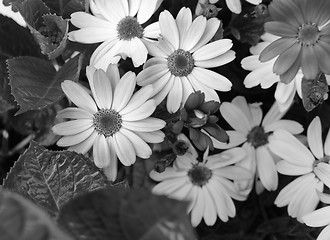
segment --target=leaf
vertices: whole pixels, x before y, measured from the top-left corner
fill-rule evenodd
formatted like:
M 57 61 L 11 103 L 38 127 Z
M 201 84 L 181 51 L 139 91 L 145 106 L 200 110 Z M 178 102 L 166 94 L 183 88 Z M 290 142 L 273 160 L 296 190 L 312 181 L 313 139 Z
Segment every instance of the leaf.
M 99 188 L 107 187 L 107 181 L 105 176 L 100 173 L 93 163 L 82 155 L 69 151 L 50 151 L 32 141 L 29 147 L 19 158 L 7 176 L 3 184 L 5 188 L 18 193 L 30 199 L 53 216 L 57 215 L 60 207 L 66 202 L 74 197 L 87 191 L 92 191 Z
M 0 193 L 0 224 L 1 240 L 23 240 L 27 239 L 42 240 L 71 240 L 71 238 L 66 234 L 50 219 L 48 215 L 30 201 L 15 193 L 7 191 L 1 190 Z
M 10 93 L 10 88 L 8 84 L 9 81 L 8 80 L 6 72 L 6 63 L 0 61 L 0 113 L 2 113 L 6 112 L 11 109 L 15 108 L 16 104 L 13 97 Z
M 96 239 L 127 240 L 135 240 L 139 239 L 148 240 L 158 239 L 162 240 L 179 239 L 196 239 L 196 237 L 186 212 L 187 203 L 171 199 L 164 196 L 159 196 L 153 195 L 149 192 L 140 188 L 127 190 L 117 189 L 98 190 L 78 197 L 67 203 L 61 210 L 58 220 L 59 224 L 69 231 L 76 239 L 87 239 L 92 240 Z
M 301 85 L 302 91 L 302 99 L 305 110 L 309 112 L 313 110 L 314 108 L 323 103 L 324 100 L 327 96 L 329 89 L 325 75 L 321 73 L 314 79 L 306 79 L 303 77 Z
M 68 20 L 64 20 L 62 17 L 51 13 L 49 7 L 45 3 L 40 0 L 25 0 L 21 5 L 17 5 L 20 13 L 26 22 L 28 27 L 35 39 L 39 45 L 43 54 L 48 56 L 49 59 L 53 59 L 59 56 L 63 51 L 67 43 L 68 39 L 68 29 L 69 27 Z
M 70 79 L 76 81 L 78 78 L 80 70 L 80 66 L 79 55 L 63 65 L 61 69 L 57 72 L 53 66 L 48 62 L 40 59 L 29 57 L 22 57 L 10 59 L 7 60 L 7 65 L 12 93 L 20 106 L 20 110 L 15 115 L 23 113 L 29 110 L 39 110 L 56 102 L 64 96 L 64 94 L 61 88 L 61 82 L 67 79 Z

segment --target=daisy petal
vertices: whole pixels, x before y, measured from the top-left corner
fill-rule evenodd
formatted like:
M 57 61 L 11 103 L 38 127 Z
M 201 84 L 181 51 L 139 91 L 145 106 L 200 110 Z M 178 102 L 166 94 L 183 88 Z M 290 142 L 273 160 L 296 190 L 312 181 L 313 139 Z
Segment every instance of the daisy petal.
M 105 28 L 99 28 L 92 27 L 90 28 L 84 28 L 74 31 L 70 32 L 68 35 L 70 40 L 78 42 L 87 44 L 103 42 L 107 40 L 112 40 L 116 38 L 115 36 L 116 32 L 114 30 Z M 109 36 L 114 36 L 111 38 L 107 37 Z
M 324 155 L 323 150 L 322 135 L 321 122 L 319 116 L 315 117 L 309 125 L 307 132 L 307 138 L 309 147 L 314 155 L 317 159 L 321 159 Z
M 127 136 L 122 133 L 120 131 L 113 135 L 114 142 L 113 140 L 115 150 L 119 159 L 124 166 L 129 166 L 133 164 L 136 160 L 136 154 L 135 149 L 132 143 L 127 137 Z
M 181 37 L 184 37 L 180 39 L 180 48 L 186 51 L 189 51 L 198 43 L 202 36 L 205 30 L 207 21 L 205 17 L 203 16 L 198 16 L 198 17 L 194 19 L 194 20 L 185 34 Z
M 176 23 L 178 27 L 179 33 L 180 43 L 184 38 L 184 37 L 192 22 L 192 14 L 189 8 L 183 7 L 183 9 L 182 7 L 177 15 L 176 19 Z
M 209 86 L 203 85 L 205 84 L 199 81 L 201 80 L 197 78 L 192 74 L 191 73 L 188 77 L 189 81 L 193 87 L 194 90 L 196 91 L 200 91 L 204 93 L 205 95 L 205 101 L 213 101 L 220 102 L 220 101 L 219 97 L 217 93 L 214 89 L 207 87 Z
M 166 11 L 161 12 L 159 16 L 159 20 L 160 28 L 162 36 L 163 36 L 170 42 L 174 49 L 178 49 L 179 47 L 179 34 L 177 26 L 175 21 L 173 17 L 169 11 L 165 10 Z
M 62 118 L 79 119 L 92 119 L 93 117 L 93 115 L 89 112 L 81 108 L 71 107 L 67 108 L 66 108 L 59 111 L 58 112 L 56 116 L 58 118 Z
M 229 130 L 225 132 L 228 134 L 229 138 L 229 142 L 227 143 L 223 143 L 212 137 L 211 136 L 212 143 L 213 141 L 214 148 L 219 149 L 227 149 L 241 145 L 242 143 L 246 141 L 246 134 L 237 131 Z
M 63 91 L 70 100 L 78 107 L 88 111 L 93 114 L 97 112 L 97 108 L 95 103 L 93 99 L 91 97 L 81 86 L 74 82 L 69 80 L 66 80 L 62 82 L 61 86 Z
M 330 235 L 330 227 L 329 225 L 325 227 L 320 233 L 317 238 L 317 240 L 328 240 Z
M 259 57 L 259 60 L 262 62 L 266 62 L 281 54 L 289 48 L 294 44 L 296 43 L 296 39 L 294 38 L 281 38 L 277 40 L 268 45 L 261 53 Z
M 154 170 L 151 171 L 149 175 L 153 180 L 158 181 L 162 181 L 176 178 L 180 178 L 188 175 L 186 171 L 178 171 L 172 167 L 167 167 L 164 172 L 159 173 Z
M 127 113 L 128 114 L 123 114 L 120 112 L 123 121 L 138 121 L 147 118 L 153 113 L 156 108 L 156 105 L 154 100 L 152 99 L 147 101 L 139 107 L 132 111 Z
M 92 127 L 93 126 L 93 122 L 92 118 L 88 118 L 90 119 L 81 119 L 68 121 L 59 123 L 55 125 L 54 125 L 52 129 L 55 134 L 60 135 L 74 135 L 84 131 Z
M 208 159 L 207 165 L 210 169 L 214 169 L 221 168 L 234 164 L 240 161 L 246 156 L 246 151 L 242 148 L 236 147 L 222 152 L 218 154 L 213 154 L 215 155 L 208 156 L 207 161 Z
M 140 86 L 144 86 L 155 83 L 157 81 L 167 73 L 169 73 L 169 70 L 167 66 L 166 62 L 164 63 L 156 64 L 146 68 L 138 74 L 136 80 L 138 85 Z M 150 60 L 149 59 L 146 63 L 147 65 Z
M 94 72 L 93 80 L 94 90 L 95 91 L 93 94 L 95 100 L 97 104 L 100 109 L 109 109 L 111 108 L 112 100 L 112 89 L 110 81 L 107 76 L 104 70 L 100 69 Z
M 128 54 L 129 52 L 128 56 L 131 57 L 134 67 L 138 67 L 144 63 L 146 62 L 147 58 L 148 51 L 146 47 L 142 41 L 139 38 L 135 37 L 130 40 L 129 43 L 128 47 L 125 45 L 122 46 L 123 48 L 122 52 L 127 52 L 123 49 L 127 49 L 129 50 Z
M 202 187 L 201 189 L 202 191 L 202 195 L 204 198 L 205 207 L 204 208 L 204 213 L 203 215 L 205 223 L 209 226 L 213 226 L 215 224 L 217 217 L 217 215 L 215 209 L 215 201 L 213 201 L 213 200 L 210 193 L 206 187 Z
M 203 195 L 202 189 L 200 188 L 198 188 L 197 191 L 197 198 L 195 204 L 192 209 L 191 214 L 191 218 L 192 226 L 196 227 L 201 221 L 203 217 L 204 213 L 205 205 L 205 201 Z
M 140 7 L 141 1 L 142 0 L 128 0 L 129 12 L 129 16 L 133 16 L 132 17 L 136 15 Z
M 274 73 L 280 75 L 284 73 L 290 69 L 297 59 L 299 55 L 301 50 L 301 46 L 297 43 L 296 43 L 280 55 L 276 60 L 274 64 L 273 69 Z
M 82 142 L 88 138 L 90 137 L 94 130 L 92 127 L 88 129 L 74 135 L 67 135 L 58 140 L 57 145 L 63 147 L 71 146 L 74 145 L 78 144 Z
M 269 21 L 265 23 L 264 26 L 266 32 L 277 36 L 283 37 L 294 38 L 296 37 L 298 33 L 298 29 L 295 27 L 284 22 L 274 21 Z
M 330 165 L 326 163 L 322 162 L 321 162 L 314 168 L 314 172 L 319 179 L 328 187 L 330 187 Z
M 247 180 L 252 178 L 252 174 L 244 168 L 235 166 L 228 166 L 226 167 L 213 169 L 213 173 L 219 177 L 221 177 L 232 180 Z
M 147 41 L 151 38 L 152 39 L 156 39 L 160 37 L 160 29 L 159 22 L 155 22 L 151 24 L 150 24 L 144 28 L 144 38 L 146 38 L 145 41 L 142 42 L 146 45 L 148 44 L 145 44 L 149 42 L 151 43 L 152 41 Z M 145 47 L 149 48 L 147 46 Z
M 173 85 L 168 94 L 167 99 L 167 104 L 166 102 L 167 109 L 169 113 L 174 113 L 178 111 L 181 105 L 183 92 L 181 80 L 179 77 L 175 76 Z
M 260 146 L 260 147 L 256 149 L 257 168 L 259 177 L 264 187 L 269 191 L 273 191 L 277 189 L 278 183 L 278 175 L 276 170 L 275 163 L 268 149 L 264 146 Z
M 73 13 L 72 13 L 70 17 L 71 17 L 70 22 L 75 26 L 78 28 L 97 28 L 112 29 L 116 30 L 116 26 L 113 24 L 105 20 L 87 13 L 83 12 L 75 12 Z
M 229 39 L 223 39 L 215 41 L 203 46 L 197 50 L 193 53 L 193 58 L 197 61 L 201 61 L 211 59 L 219 56 L 229 51 L 233 44 L 231 40 Z
M 146 22 L 151 17 L 158 7 L 159 6 L 158 3 L 160 1 L 141 0 L 141 2 L 139 10 L 137 14 L 137 19 L 140 24 L 142 24 Z
M 149 117 L 149 118 L 138 121 L 132 121 L 128 122 L 126 121 L 122 123 L 122 127 L 126 128 L 133 131 L 144 132 L 151 132 L 153 131 L 162 129 L 164 127 L 166 123 L 162 120 L 155 118 Z
M 145 141 L 149 143 L 160 143 L 164 141 L 165 135 L 162 131 L 158 130 L 157 131 L 151 132 L 134 132 Z
M 282 160 L 276 164 L 276 168 L 279 173 L 290 176 L 297 176 L 306 174 L 310 172 L 311 172 L 311 168 L 306 166 L 302 166 L 296 165 L 286 161 Z
M 120 112 L 127 104 L 131 98 L 136 85 L 136 78 L 135 73 L 131 72 L 127 72 L 121 79 L 116 88 L 114 92 L 114 94 L 112 108 L 118 112 Z
M 321 227 L 330 224 L 330 206 L 327 206 L 316 210 L 311 213 L 307 214 L 306 215 L 302 217 L 303 222 L 307 225 L 311 227 Z
M 138 157 L 146 159 L 150 157 L 152 153 L 150 146 L 137 135 L 133 132 L 124 128 L 122 128 L 121 127 L 120 132 L 128 138 L 134 146 L 135 152 Z
M 99 168 L 102 168 L 108 166 L 110 163 L 110 151 L 107 140 L 105 139 L 104 135 L 100 134 L 95 140 L 93 147 L 93 156 L 95 165 Z
M 330 156 L 330 129 L 329 129 L 324 145 L 324 151 L 325 155 Z
M 319 72 L 318 68 L 318 64 L 317 60 L 313 47 L 309 46 L 310 47 L 306 47 L 302 48 L 301 61 L 301 68 L 306 79 L 315 79 L 317 75 Z
M 232 128 L 243 133 L 248 133 L 252 128 L 253 127 L 247 116 L 243 113 L 243 111 L 233 104 L 228 102 L 223 102 L 220 107 L 220 111 L 225 120 L 229 123 Z
M 91 148 L 93 145 L 95 140 L 98 135 L 99 134 L 95 131 L 93 131 L 93 132 L 88 138 L 81 142 L 75 145 L 70 146 L 68 149 L 68 150 L 75 151 L 75 152 L 84 154 L 88 152 Z
M 211 59 L 200 61 L 195 60 L 195 64 L 197 67 L 210 68 L 221 66 L 226 64 L 234 60 L 236 56 L 236 54 L 234 51 L 230 50 L 225 53 L 217 57 Z
M 281 120 L 276 121 L 271 123 L 264 127 L 265 132 L 271 132 L 280 129 L 285 130 L 292 134 L 298 134 L 302 132 L 304 130 L 302 125 L 300 123 L 290 120 L 281 119 Z
M 198 67 L 195 67 L 191 73 L 194 77 L 196 79 L 200 79 L 201 83 L 212 89 L 214 89 L 220 91 L 230 91 L 232 86 L 232 83 L 225 77 L 213 71 L 206 69 Z

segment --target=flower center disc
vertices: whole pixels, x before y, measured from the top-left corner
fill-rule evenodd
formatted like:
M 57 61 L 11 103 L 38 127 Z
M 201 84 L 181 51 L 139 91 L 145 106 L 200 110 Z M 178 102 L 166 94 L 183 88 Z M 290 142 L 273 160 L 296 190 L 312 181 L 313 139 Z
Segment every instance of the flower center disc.
M 121 116 L 115 111 L 111 109 L 101 109 L 96 113 L 94 114 L 93 123 L 94 126 L 96 131 L 100 134 L 102 134 L 106 137 L 110 137 L 111 136 L 120 130 L 122 121 Z
M 317 42 L 320 36 L 320 32 L 318 28 L 315 24 L 304 24 L 299 28 L 298 39 L 298 40 L 302 46 L 306 46 L 313 45 Z
M 201 166 L 197 164 L 195 164 L 188 172 L 188 176 L 193 184 L 201 187 L 202 186 L 206 184 L 212 176 L 212 171 L 206 167 L 205 166 Z
M 257 126 L 253 128 L 252 129 L 248 134 L 247 137 L 247 142 L 251 143 L 251 145 L 255 148 L 257 148 L 264 145 L 268 143 L 268 138 L 269 134 L 267 133 L 265 133 L 264 128 L 260 126 Z
M 180 49 L 176 50 L 168 57 L 167 62 L 168 67 L 170 71 L 173 75 L 181 77 L 189 75 L 192 71 L 194 67 L 194 60 L 191 54 L 187 51 L 181 50 L 183 49 Z
M 119 22 L 117 26 L 117 30 L 119 39 L 124 40 L 129 40 L 135 37 L 142 38 L 143 36 L 144 29 L 143 28 L 138 22 L 136 18 L 129 16 L 128 16 L 119 21 Z

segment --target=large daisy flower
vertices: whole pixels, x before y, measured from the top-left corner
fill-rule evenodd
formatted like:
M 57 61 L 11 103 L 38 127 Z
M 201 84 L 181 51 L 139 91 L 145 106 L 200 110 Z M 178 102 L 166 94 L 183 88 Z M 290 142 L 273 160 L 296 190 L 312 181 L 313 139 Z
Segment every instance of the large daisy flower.
M 191 212 L 191 221 L 193 226 L 197 226 L 203 218 L 205 223 L 210 226 L 216 224 L 217 216 L 224 222 L 228 221 L 229 217 L 234 217 L 236 213 L 235 205 L 232 198 L 240 201 L 245 200 L 245 196 L 240 196 L 231 180 L 245 180 L 252 177 L 250 173 L 243 168 L 237 166 L 233 166 L 233 164 L 243 159 L 246 154 L 242 148 L 231 149 L 218 154 L 208 156 L 208 149 L 204 154 L 202 163 L 197 160 L 198 155 L 195 149 L 189 143 L 189 149 L 184 156 L 178 156 L 174 162 L 173 167 L 167 167 L 164 172 L 158 173 L 154 170 L 150 172 L 150 177 L 157 181 L 162 181 L 152 189 L 153 193 L 168 196 L 175 199 L 189 201 L 188 212 Z M 189 142 L 187 138 L 179 135 L 179 139 Z
M 269 11 L 272 21 L 265 23 L 265 31 L 269 33 L 281 37 L 272 43 L 263 50 L 259 58 L 263 62 L 270 60 L 278 56 L 274 64 L 273 71 L 280 76 L 281 82 L 288 83 L 295 77 L 300 67 L 306 79 L 315 79 L 320 71 L 326 74 L 330 74 L 330 21 L 330 0 L 273 0 L 269 6 Z
M 241 0 L 225 0 L 226 4 L 229 10 L 234 13 L 237 14 L 241 13 L 242 9 L 242 7 Z M 212 4 L 214 4 L 218 2 L 220 0 L 199 0 L 195 11 L 196 15 L 198 15 L 202 14 L 202 11 L 203 5 Z M 245 0 L 251 4 L 256 5 L 260 4 L 263 1 L 261 0 Z
M 322 134 L 321 123 L 319 117 L 315 117 L 308 127 L 307 134 L 307 138 L 309 149 L 289 132 L 282 130 L 278 130 L 273 133 L 272 141 L 269 144 L 270 149 L 283 160 L 279 161 L 276 166 L 278 171 L 282 174 L 292 176 L 300 176 L 293 181 L 281 190 L 274 203 L 279 207 L 282 207 L 288 205 L 288 214 L 293 217 L 296 217 L 300 222 L 302 216 L 314 210 L 319 202 L 318 191 L 323 192 L 324 183 L 328 187 L 330 187 L 330 167 L 329 163 L 330 159 L 330 130 L 323 146 L 322 139 Z
M 227 149 L 241 145 L 248 152 L 248 156 L 237 164 L 246 168 L 254 174 L 256 173 L 256 178 L 260 178 L 261 184 L 269 191 L 277 189 L 278 183 L 278 176 L 275 165 L 275 161 L 273 153 L 269 150 L 269 145 L 272 140 L 270 136 L 276 129 L 284 129 L 293 134 L 297 134 L 303 132 L 303 127 L 297 122 L 290 120 L 281 119 L 285 113 L 279 111 L 276 101 L 271 108 L 263 118 L 263 113 L 259 103 L 248 104 L 244 97 L 238 96 L 231 101 L 233 102 L 224 102 L 220 107 L 220 111 L 222 116 L 234 130 L 227 131 L 229 138 L 229 143 L 223 143 L 213 138 L 212 139 L 215 148 L 222 149 Z M 241 189 L 242 193 L 248 194 L 253 186 L 253 180 L 249 182 L 237 182 L 237 186 Z
M 330 238 L 330 195 L 322 193 L 319 193 L 320 199 L 322 202 L 327 204 L 329 205 L 319 209 L 307 214 L 302 217 L 303 222 L 307 225 L 311 227 L 326 227 L 321 231 L 316 240 L 329 240 Z
M 101 43 L 93 53 L 90 60 L 90 64 L 98 68 L 106 69 L 110 63 L 117 63 L 121 57 L 125 58 L 128 57 L 132 58 L 133 63 L 135 67 L 142 65 L 146 61 L 148 52 L 145 45 L 153 38 L 157 38 L 159 34 L 159 27 L 158 22 L 149 25 L 144 28 L 141 24 L 146 23 L 160 5 L 163 0 L 90 0 L 90 8 L 93 15 L 83 12 L 76 12 L 71 15 L 71 23 L 81 29 L 69 32 L 69 40 L 88 44 L 93 43 Z
M 147 158 L 151 155 L 152 151 L 147 143 L 158 143 L 163 141 L 164 134 L 159 130 L 165 126 L 165 121 L 150 117 L 156 107 L 155 101 L 149 98 L 152 93 L 152 87 L 150 86 L 141 89 L 133 94 L 136 84 L 136 75 L 132 72 L 127 72 L 120 80 L 118 68 L 114 65 L 110 65 L 106 73 L 101 69 L 97 70 L 92 66 L 87 67 L 87 75 L 92 92 L 93 98 L 89 95 L 85 89 L 73 81 L 67 80 L 62 83 L 62 89 L 66 95 L 77 107 L 70 107 L 59 111 L 57 117 L 60 118 L 70 119 L 71 120 L 54 125 L 53 129 L 54 133 L 64 136 L 57 143 L 58 146 L 67 147 L 71 150 L 81 153 L 85 153 L 93 146 L 93 156 L 95 165 L 100 168 L 104 168 L 106 173 L 110 180 L 115 180 L 117 172 L 117 156 L 123 165 L 128 166 L 134 163 L 137 156 L 143 158 Z
M 182 8 L 179 12 L 175 20 L 168 10 L 161 13 L 159 19 L 160 28 L 162 37 L 158 39 L 158 43 L 152 44 L 149 53 L 155 57 L 150 59 L 145 63 L 143 71 L 138 74 L 137 79 L 138 85 L 143 86 L 151 84 L 154 86 L 154 93 L 156 102 L 159 103 L 167 96 L 167 108 L 169 112 L 173 113 L 183 106 L 186 100 L 191 93 L 199 90 L 205 93 L 205 100 L 208 101 L 212 100 L 220 102 L 219 98 L 215 90 L 222 91 L 230 91 L 232 83 L 225 77 L 213 71 L 206 69 L 223 65 L 231 61 L 235 58 L 235 52 L 229 49 L 233 46 L 231 39 L 223 39 L 208 43 L 216 33 L 220 25 L 220 19 L 212 18 L 208 20 L 203 16 L 199 16 L 192 21 L 192 14 L 189 8 Z

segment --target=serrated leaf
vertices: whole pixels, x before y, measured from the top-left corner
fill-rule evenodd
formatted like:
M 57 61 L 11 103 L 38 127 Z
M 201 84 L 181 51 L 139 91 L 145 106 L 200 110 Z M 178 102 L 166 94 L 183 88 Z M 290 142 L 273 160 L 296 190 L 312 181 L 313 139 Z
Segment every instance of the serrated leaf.
M 21 155 L 8 174 L 3 184 L 4 188 L 9 189 L 22 195 L 30 199 L 53 216 L 57 215 L 60 207 L 69 200 L 82 193 L 100 188 L 108 187 L 107 181 L 105 176 L 100 173 L 93 163 L 82 155 L 69 151 L 50 151 L 32 141 L 28 149 Z
M 320 73 L 315 79 L 306 79 L 303 77 L 301 84 L 303 105 L 306 111 L 312 111 L 314 108 L 323 103 L 324 99 L 325 99 L 329 90 L 329 85 L 328 87 L 327 81 L 324 74 Z
M 7 60 L 7 67 L 9 72 L 9 76 L 12 94 L 18 103 L 20 108 L 16 115 L 23 113 L 29 110 L 39 110 L 56 102 L 64 96 L 64 94 L 61 88 L 61 82 L 67 79 L 76 80 L 78 79 L 80 68 L 79 56 L 77 56 L 66 63 L 57 73 L 55 69 L 49 62 L 40 59 L 29 57 L 22 57 L 10 59 Z
M 99 239 L 124 240 L 139 239 L 143 240 L 162 239 L 166 240 L 175 239 L 196 239 L 192 226 L 186 212 L 187 203 L 167 198 L 164 196 L 159 196 L 153 195 L 145 190 L 139 188 L 127 190 L 117 189 L 98 190 L 78 197 L 67 203 L 61 210 L 58 220 L 59 224 L 65 228 L 77 239 L 86 239 L 93 240 Z M 173 236 L 179 236 L 182 238 L 173 238 Z
M 30 201 L 15 193 L 7 191 L 1 190 L 0 193 L 0 231 L 2 240 L 23 240 L 27 239 L 42 240 L 71 240 L 71 238 L 60 229 L 58 227 L 49 217 L 48 215 Z

